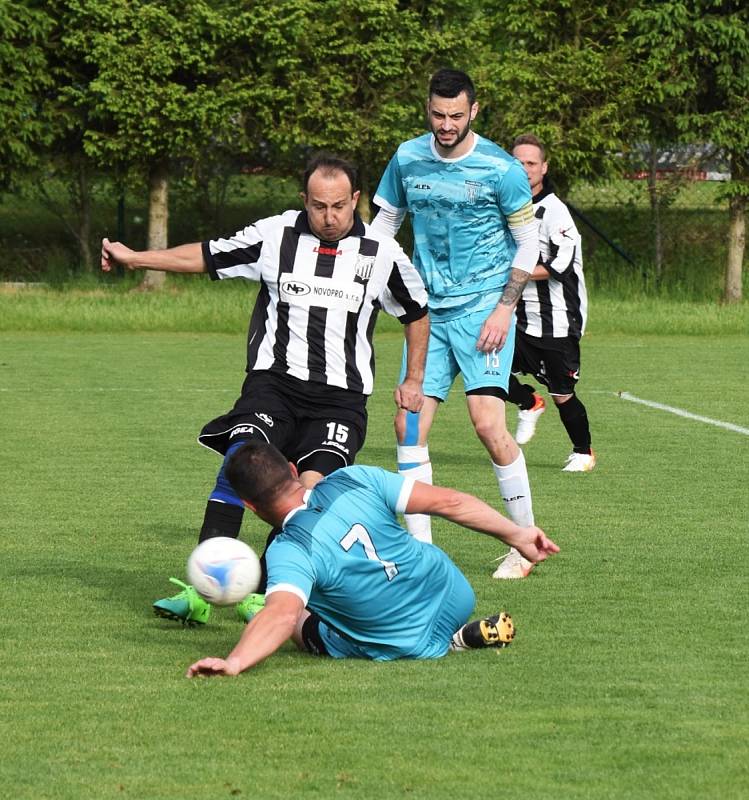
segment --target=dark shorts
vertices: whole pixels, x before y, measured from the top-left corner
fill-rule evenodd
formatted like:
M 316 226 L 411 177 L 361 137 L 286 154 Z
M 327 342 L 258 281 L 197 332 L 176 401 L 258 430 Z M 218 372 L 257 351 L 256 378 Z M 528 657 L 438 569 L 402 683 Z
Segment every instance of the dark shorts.
M 207 423 L 198 436 L 199 443 L 223 455 L 234 441 L 259 438 L 275 445 L 301 471 L 314 470 L 326 475 L 338 468 L 353 464 L 357 453 L 363 445 L 367 427 L 366 396 L 356 392 L 301 380 L 265 371 L 247 374 L 241 394 L 231 411 Z
M 546 386 L 552 395 L 566 395 L 574 393 L 580 373 L 580 351 L 579 340 L 572 338 L 532 337 L 518 330 L 516 337 L 512 371 L 516 375 L 520 373 L 532 375 L 541 383 Z

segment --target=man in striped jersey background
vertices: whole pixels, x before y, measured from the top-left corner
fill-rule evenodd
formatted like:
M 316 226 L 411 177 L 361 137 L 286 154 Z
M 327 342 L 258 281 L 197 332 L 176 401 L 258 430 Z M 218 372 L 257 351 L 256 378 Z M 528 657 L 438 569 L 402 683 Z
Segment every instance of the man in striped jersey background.
M 516 441 L 525 445 L 534 435 L 537 422 L 545 409 L 544 399 L 529 385 L 520 383 L 514 374 L 530 374 L 547 387 L 573 446 L 563 470 L 569 472 L 587 472 L 595 468 L 596 458 L 591 446 L 591 437 L 586 408 L 575 393 L 580 369 L 580 339 L 584 333 L 587 316 L 587 295 L 583 271 L 580 235 L 565 204 L 553 193 L 545 180 L 548 164 L 544 147 L 535 135 L 525 134 L 516 138 L 512 154 L 524 165 L 532 191 L 534 212 L 539 228 L 539 260 L 516 308 L 517 324 L 513 374 L 510 381 L 509 400 L 520 407 Z
M 240 396 L 230 411 L 205 424 L 197 440 L 225 458 L 209 498 L 199 540 L 220 536 L 238 537 L 243 517 L 243 505 L 224 475 L 224 465 L 243 441 L 258 439 L 272 443 L 297 467 L 302 484 L 309 488 L 336 469 L 352 464 L 365 439 L 367 422 L 366 401 L 374 386 L 373 332 L 380 308 L 403 323 L 409 355 L 405 376 L 394 392 L 397 407 L 418 412 L 423 404 L 422 383 L 429 328 L 426 293 L 421 278 L 394 238 L 369 228 L 355 212 L 359 194 L 355 167 L 346 161 L 330 154 L 320 154 L 309 163 L 303 181 L 304 211 L 293 210 L 255 222 L 232 236 L 155 251 L 134 251 L 119 242 L 102 241 L 102 269 L 108 271 L 117 263 L 129 269 L 150 269 L 182 273 L 208 272 L 212 280 L 240 278 L 261 283 L 248 330 L 246 376 Z M 190 586 L 172 578 L 183 590 L 176 595 L 153 603 L 156 614 L 190 624 L 207 622 L 211 608 Z M 252 596 L 237 608 L 240 618 L 248 620 L 263 600 Z

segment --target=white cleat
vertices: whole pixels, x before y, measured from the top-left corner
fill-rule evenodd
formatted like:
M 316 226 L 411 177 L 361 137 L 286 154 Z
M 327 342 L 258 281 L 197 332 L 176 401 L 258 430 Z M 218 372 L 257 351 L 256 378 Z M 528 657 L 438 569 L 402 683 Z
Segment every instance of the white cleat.
M 516 549 L 512 548 L 508 553 L 496 560 L 502 561 L 491 576 L 496 579 L 521 579 L 527 577 L 535 565 L 530 561 L 524 558 Z
M 595 467 L 596 461 L 596 457 L 592 449 L 590 454 L 586 454 L 573 452 L 568 458 L 562 471 L 569 472 L 589 472 Z
M 534 394 L 535 402 L 533 408 L 526 410 L 520 410 L 518 413 L 518 425 L 515 438 L 518 445 L 523 445 L 530 441 L 534 435 L 539 418 L 544 413 L 546 406 L 544 399 L 539 394 Z

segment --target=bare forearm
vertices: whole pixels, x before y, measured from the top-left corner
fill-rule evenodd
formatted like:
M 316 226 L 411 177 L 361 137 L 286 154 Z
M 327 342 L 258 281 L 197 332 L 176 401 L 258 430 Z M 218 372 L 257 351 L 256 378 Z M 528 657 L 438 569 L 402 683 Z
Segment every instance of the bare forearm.
M 191 243 L 164 250 L 140 251 L 135 253 L 131 268 L 136 269 L 148 269 L 160 271 L 180 273 L 198 273 L 205 272 L 206 268 L 200 243 Z
M 522 294 L 524 288 L 531 276 L 528 272 L 516 268 L 511 269 L 510 276 L 497 307 L 509 307 L 511 310 L 515 308 Z
M 420 382 L 423 381 L 430 326 L 429 315 L 425 316 L 405 326 L 405 337 L 407 345 L 407 355 L 406 378 Z
M 245 628 L 239 641 L 226 659 L 226 662 L 235 664 L 240 672 L 254 666 L 269 656 L 278 649 L 291 637 L 298 617 L 288 613 L 279 614 L 270 609 L 266 608 L 258 612 Z
M 455 492 L 455 496 L 447 501 L 441 510 L 436 511 L 437 514 L 457 524 L 499 539 L 508 544 L 512 544 L 521 530 L 519 526 L 490 506 L 474 496 L 465 493 Z
M 406 509 L 406 513 L 425 513 L 439 516 L 457 524 L 510 543 L 521 530 L 515 523 L 475 496 L 444 487 L 433 486 L 415 482 Z

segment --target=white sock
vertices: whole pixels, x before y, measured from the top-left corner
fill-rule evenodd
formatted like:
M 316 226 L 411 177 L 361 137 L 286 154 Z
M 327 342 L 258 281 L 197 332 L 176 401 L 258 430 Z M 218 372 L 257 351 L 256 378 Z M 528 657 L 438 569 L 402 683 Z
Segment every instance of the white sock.
M 450 644 L 449 649 L 452 652 L 461 652 L 470 649 L 465 643 L 463 639 L 462 634 L 464 626 L 462 626 L 457 632 L 453 634 Z
M 424 483 L 432 484 L 432 465 L 429 459 L 428 446 L 411 446 L 397 445 L 398 473 Z M 407 529 L 410 535 L 420 541 L 428 543 L 432 543 L 431 526 L 431 517 L 427 514 L 404 514 Z
M 497 479 L 501 496 L 508 515 L 516 524 L 525 527 L 534 524 L 531 493 L 524 455 L 521 450 L 517 458 L 512 464 L 505 466 L 493 464 L 495 475 Z

